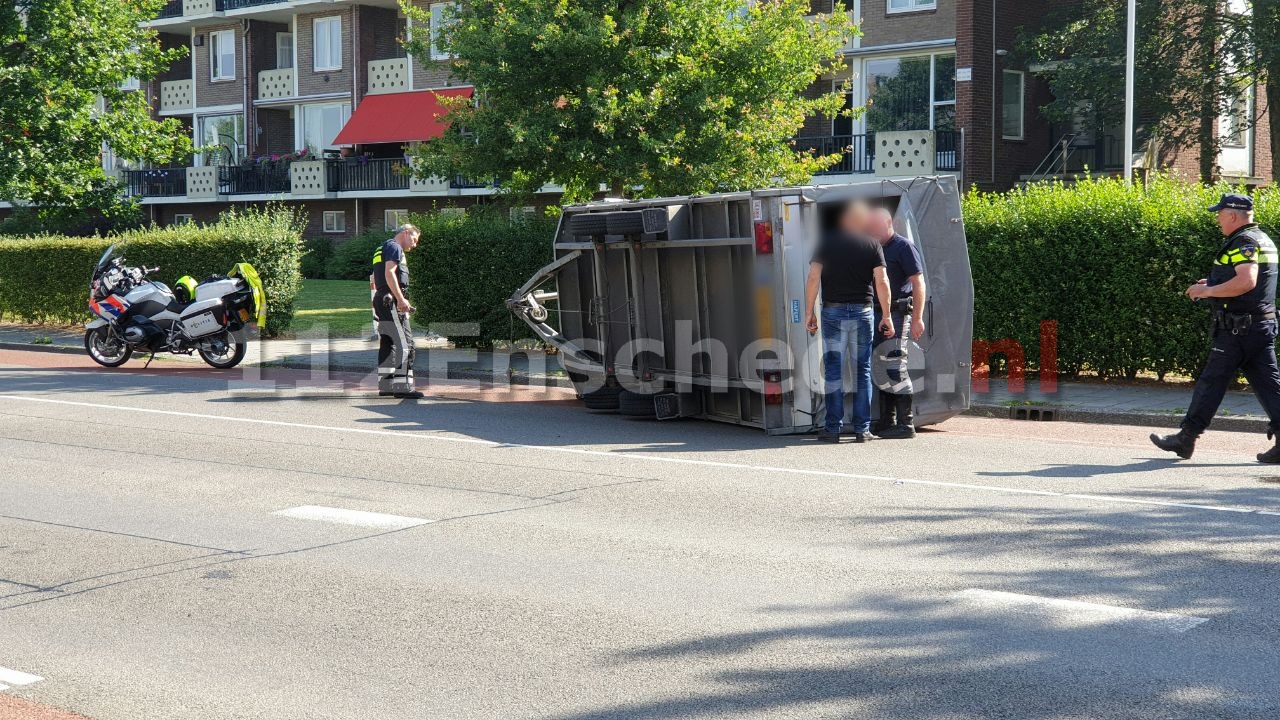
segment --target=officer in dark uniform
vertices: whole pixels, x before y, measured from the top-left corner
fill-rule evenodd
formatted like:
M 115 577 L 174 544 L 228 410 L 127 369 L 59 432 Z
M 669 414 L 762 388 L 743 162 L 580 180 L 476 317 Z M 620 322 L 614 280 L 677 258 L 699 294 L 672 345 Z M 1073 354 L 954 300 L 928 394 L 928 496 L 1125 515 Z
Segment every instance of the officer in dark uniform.
M 896 334 L 890 337 L 878 336 L 873 361 L 876 367 L 874 378 L 879 390 L 879 419 L 872 427 L 873 434 L 884 439 L 900 439 L 915 438 L 916 432 L 913 423 L 913 395 L 915 391 L 909 371 L 910 339 L 919 340 L 925 332 L 923 317 L 927 291 L 923 272 L 924 266 L 919 251 L 913 243 L 895 231 L 892 214 L 886 208 L 877 208 L 871 212 L 868 233 L 882 245 L 891 294 L 891 315 Z
M 373 308 L 377 323 L 380 340 L 378 359 L 379 395 L 407 399 L 418 399 L 424 397 L 423 393 L 416 391 L 413 378 L 414 341 L 409 324 L 409 316 L 414 310 L 405 295 L 409 286 L 409 270 L 405 254 L 416 247 L 420 232 L 413 224 L 403 224 L 397 228 L 396 235 L 381 246 L 374 254 L 371 277 L 374 284 Z
M 1207 363 L 1195 386 L 1191 405 L 1178 433 L 1166 436 L 1151 435 L 1151 439 L 1159 449 L 1173 452 L 1183 459 L 1192 457 L 1196 439 L 1206 430 L 1217 410 L 1228 386 L 1242 371 L 1270 420 L 1269 438 L 1280 433 L 1280 374 L 1274 348 L 1277 335 L 1276 306 L 1278 253 L 1276 246 L 1254 221 L 1252 199 L 1245 195 L 1226 194 L 1209 210 L 1217 213 L 1219 226 L 1226 239 L 1218 251 L 1210 276 L 1189 287 L 1186 293 L 1192 300 L 1207 300 L 1214 311 L 1213 342 Z M 1260 463 L 1280 463 L 1280 442 L 1276 446 L 1256 456 Z

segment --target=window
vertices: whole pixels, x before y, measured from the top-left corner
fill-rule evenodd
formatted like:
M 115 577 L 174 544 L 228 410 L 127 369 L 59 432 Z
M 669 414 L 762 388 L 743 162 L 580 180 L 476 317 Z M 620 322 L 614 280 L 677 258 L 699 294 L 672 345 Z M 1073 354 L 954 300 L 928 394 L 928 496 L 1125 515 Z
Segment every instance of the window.
M 303 146 L 316 151 L 321 151 L 334 148 L 333 141 L 351 116 L 351 107 L 349 103 L 341 104 L 320 104 L 303 106 L 301 135 Z
M 175 214 L 172 225 L 182 225 L 191 224 L 193 221 L 193 214 Z
M 453 13 L 455 9 L 455 3 L 435 3 L 430 6 L 431 18 L 430 34 L 431 54 L 431 60 L 447 60 L 453 58 L 451 54 L 441 48 L 440 39 L 440 33 L 453 22 Z
M 389 209 L 384 211 L 384 230 L 390 231 L 394 230 L 407 219 L 408 213 L 407 209 Z
M 317 18 L 313 21 L 314 36 L 313 51 L 313 69 L 318 72 L 339 70 L 342 66 L 342 24 L 340 15 L 335 17 Z
M 446 207 L 438 209 L 437 213 L 440 217 L 449 218 L 462 218 L 466 216 L 466 208 L 460 207 Z
M 119 85 L 119 89 L 123 91 L 135 91 L 140 89 L 140 81 L 138 77 L 130 77 Z
M 276 33 L 276 50 L 277 54 L 276 69 L 285 69 L 294 67 L 294 37 L 292 33 Z
M 864 67 L 866 107 L 866 131 L 953 130 L 955 118 L 955 54 L 940 54 L 867 60 Z
M 510 208 L 509 216 L 511 221 L 516 222 L 528 219 L 533 219 L 537 217 L 537 208 L 534 206 L 520 206 Z
M 236 55 L 235 50 L 235 30 L 224 30 L 209 33 L 210 46 L 211 81 L 233 80 L 235 76 Z
M 936 8 L 936 0 L 888 0 L 887 7 L 887 12 L 891 13 L 908 12 L 924 10 L 932 10 Z
M 245 156 L 244 123 L 243 113 L 200 117 L 199 122 L 199 143 L 204 149 L 201 157 L 203 165 L 233 165 L 239 163 Z
M 328 233 L 342 233 L 346 232 L 346 211 L 323 211 L 323 232 Z
M 1242 148 L 1247 147 L 1248 131 L 1250 119 L 1250 103 L 1249 92 L 1245 91 L 1234 97 L 1228 98 L 1221 123 L 1222 145 L 1226 147 Z
M 1005 70 L 1003 74 L 1003 87 L 1002 91 L 1003 105 L 1003 115 L 1002 134 L 1004 139 L 1012 139 L 1019 140 L 1023 138 L 1024 110 L 1024 92 L 1025 76 L 1023 72 Z

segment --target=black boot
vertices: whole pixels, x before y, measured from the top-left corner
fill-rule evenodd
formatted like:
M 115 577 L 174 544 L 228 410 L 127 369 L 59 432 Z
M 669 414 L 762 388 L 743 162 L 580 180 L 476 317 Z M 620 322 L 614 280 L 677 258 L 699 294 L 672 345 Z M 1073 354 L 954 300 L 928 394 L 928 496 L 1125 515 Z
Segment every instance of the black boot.
M 872 434 L 879 435 L 896 424 L 896 402 L 894 396 L 882 390 L 878 390 L 879 402 L 879 416 L 877 420 L 872 423 L 871 430 Z
M 1280 464 L 1280 437 L 1277 437 L 1274 428 L 1267 431 L 1267 439 L 1270 440 L 1274 437 L 1276 437 L 1276 445 L 1265 452 L 1257 454 L 1256 458 L 1260 463 L 1275 464 Z
M 1182 459 L 1190 459 L 1194 451 L 1197 436 L 1184 428 L 1177 433 L 1172 435 L 1162 436 L 1152 433 L 1149 438 L 1159 449 L 1177 454 Z
M 912 395 L 890 395 L 895 405 L 897 423 L 878 434 L 883 439 L 910 439 L 915 437 L 916 433 L 913 423 Z

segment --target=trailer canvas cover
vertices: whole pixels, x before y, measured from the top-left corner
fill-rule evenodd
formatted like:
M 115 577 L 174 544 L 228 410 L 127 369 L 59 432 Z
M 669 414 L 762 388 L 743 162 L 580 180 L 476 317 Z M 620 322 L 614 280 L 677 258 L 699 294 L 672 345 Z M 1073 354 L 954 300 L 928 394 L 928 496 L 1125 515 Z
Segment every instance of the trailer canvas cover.
M 772 188 L 755 191 L 633 201 L 604 201 L 566 207 L 553 240 L 553 260 L 513 295 L 507 305 L 547 343 L 559 349 L 577 391 L 587 399 L 625 389 L 631 401 L 652 402 L 658 417 L 696 417 L 757 427 L 776 434 L 813 431 L 821 419 L 823 384 L 821 336 L 810 336 L 803 325 L 805 284 L 809 262 L 821 231 L 845 202 L 859 198 L 892 211 L 898 232 L 916 244 L 924 260 L 928 299 L 924 312 L 926 335 L 912 345 L 909 361 L 916 384 L 916 425 L 936 424 L 969 408 L 973 291 L 958 190 L 953 176 L 836 185 Z M 873 384 L 883 380 L 886 362 L 873 357 Z

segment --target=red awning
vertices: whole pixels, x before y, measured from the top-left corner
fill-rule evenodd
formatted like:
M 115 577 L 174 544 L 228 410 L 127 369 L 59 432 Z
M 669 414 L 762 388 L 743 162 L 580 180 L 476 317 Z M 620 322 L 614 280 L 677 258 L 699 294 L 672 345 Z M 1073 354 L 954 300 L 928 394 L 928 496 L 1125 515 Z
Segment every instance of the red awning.
M 334 141 L 335 145 L 390 143 L 401 143 L 428 140 L 442 136 L 448 125 L 438 119 L 448 111 L 440 104 L 440 97 L 472 97 L 473 88 L 464 88 L 369 95 L 363 99 Z

